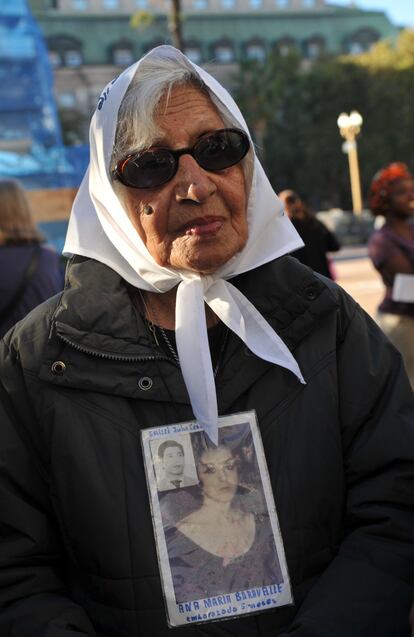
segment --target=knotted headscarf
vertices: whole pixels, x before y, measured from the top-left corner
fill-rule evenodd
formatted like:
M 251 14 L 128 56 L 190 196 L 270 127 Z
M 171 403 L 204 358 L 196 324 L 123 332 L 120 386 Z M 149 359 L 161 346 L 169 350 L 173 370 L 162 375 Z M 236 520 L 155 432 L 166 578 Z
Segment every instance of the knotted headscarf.
M 214 443 L 218 441 L 218 411 L 215 383 L 209 347 L 204 304 L 207 303 L 224 324 L 241 338 L 250 350 L 263 359 L 286 368 L 296 375 L 300 382 L 305 382 L 297 363 L 288 348 L 253 305 L 228 279 L 253 269 L 304 245 L 287 217 L 256 156 L 247 209 L 249 235 L 245 247 L 212 275 L 201 275 L 195 272 L 162 267 L 156 263 L 137 233 L 111 184 L 110 165 L 120 104 L 142 60 L 127 69 L 104 89 L 91 122 L 90 133 L 90 163 L 73 205 L 63 254 L 76 254 L 92 258 L 109 266 L 131 284 L 145 291 L 163 293 L 177 286 L 175 323 L 177 350 L 183 375 L 195 417 Z M 174 60 L 183 58 L 237 120 L 242 128 L 249 134 L 244 118 L 228 92 L 209 74 L 189 61 L 181 52 L 170 46 L 161 46 L 149 52 L 147 56 L 165 57 Z

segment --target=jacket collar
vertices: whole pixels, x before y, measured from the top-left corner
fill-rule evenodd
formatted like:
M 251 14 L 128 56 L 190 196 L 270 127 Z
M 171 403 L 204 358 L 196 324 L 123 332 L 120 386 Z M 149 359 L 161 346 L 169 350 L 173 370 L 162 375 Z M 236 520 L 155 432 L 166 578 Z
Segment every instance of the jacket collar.
M 151 344 L 144 322 L 133 305 L 128 284 L 114 271 L 100 262 L 77 256 L 69 261 L 64 292 L 54 317 L 57 335 L 73 340 L 78 345 L 108 355 L 131 356 L 147 354 Z M 232 283 L 251 301 L 277 331 L 291 350 L 309 333 L 320 316 L 331 310 L 339 304 L 323 279 L 291 257 L 283 257 L 232 279 Z
M 176 402 L 188 403 L 188 395 L 179 370 L 174 363 L 154 347 L 145 322 L 132 303 L 129 285 L 114 271 L 100 262 L 77 256 L 68 263 L 65 289 L 55 313 L 45 361 L 40 374 L 43 379 L 62 386 L 88 388 L 105 392 L 156 400 L 171 401 L 172 391 Z M 334 310 L 338 304 L 326 281 L 291 257 L 282 257 L 272 262 L 232 279 L 232 283 L 255 305 L 292 351 L 315 327 L 322 316 Z M 221 385 L 237 383 L 240 393 L 269 368 L 270 364 L 250 354 L 234 334 L 230 334 L 225 356 L 225 363 L 232 361 L 228 377 L 224 368 Z M 143 376 L 153 368 L 154 360 L 163 365 L 171 385 L 139 393 L 137 386 L 137 366 L 124 363 L 139 363 L 139 373 Z M 62 375 L 51 374 L 52 364 L 62 355 L 65 359 L 68 372 Z M 105 373 L 97 373 L 96 357 L 106 359 Z M 115 387 L 114 378 L 122 374 L 122 382 Z M 83 355 L 83 365 L 78 364 L 80 351 Z M 218 400 L 222 413 L 227 406 Z M 249 365 L 245 365 L 245 355 L 250 356 Z

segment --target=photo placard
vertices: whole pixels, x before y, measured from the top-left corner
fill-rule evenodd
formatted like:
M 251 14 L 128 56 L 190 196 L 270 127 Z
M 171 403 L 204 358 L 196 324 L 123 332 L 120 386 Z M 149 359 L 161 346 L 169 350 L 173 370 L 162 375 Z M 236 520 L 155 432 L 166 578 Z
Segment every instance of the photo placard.
M 195 420 L 142 430 L 142 447 L 168 625 L 172 627 L 233 618 L 248 614 L 261 612 L 293 603 L 284 550 L 260 434 L 254 410 L 219 418 L 219 445 L 214 445 Z

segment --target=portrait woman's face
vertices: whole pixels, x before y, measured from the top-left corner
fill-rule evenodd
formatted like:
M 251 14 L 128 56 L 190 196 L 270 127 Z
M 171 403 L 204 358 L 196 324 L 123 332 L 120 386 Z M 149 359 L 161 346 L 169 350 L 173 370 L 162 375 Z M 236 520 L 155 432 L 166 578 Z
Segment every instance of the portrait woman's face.
M 204 496 L 218 502 L 227 502 L 231 501 L 237 491 L 238 483 L 238 460 L 227 447 L 223 446 L 218 447 L 205 450 L 202 454 L 199 462 L 197 466 L 197 470 L 202 487 Z
M 404 218 L 410 217 L 414 215 L 414 181 L 410 179 L 401 179 L 395 183 L 389 196 L 389 203 L 392 212 L 399 217 Z
M 138 189 L 122 186 L 121 199 L 131 221 L 156 263 L 162 266 L 195 271 L 207 274 L 215 271 L 243 248 L 247 240 L 248 232 L 246 213 L 247 200 L 244 176 L 241 163 L 222 170 L 212 172 L 202 168 L 190 154 L 180 156 L 178 169 L 173 178 L 163 185 L 153 188 Z M 157 110 L 155 120 L 161 135 L 151 148 L 181 149 L 191 147 L 204 135 L 220 129 L 226 128 L 217 110 L 207 95 L 196 87 L 186 85 L 173 88 L 169 101 L 162 100 Z

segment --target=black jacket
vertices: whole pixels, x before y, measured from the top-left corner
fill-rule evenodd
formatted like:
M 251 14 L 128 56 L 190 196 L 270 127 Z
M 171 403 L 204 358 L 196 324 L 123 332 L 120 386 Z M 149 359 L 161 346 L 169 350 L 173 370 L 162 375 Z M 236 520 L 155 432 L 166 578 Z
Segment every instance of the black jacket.
M 77 258 L 70 264 L 65 292 L 36 309 L 6 337 L 1 349 L 0 499 L 2 510 L 0 569 L 0 636 L 5 637 L 158 637 L 255 636 L 334 637 L 403 637 L 408 634 L 408 614 L 413 595 L 414 408 L 412 395 L 399 355 L 369 318 L 337 285 L 317 276 L 288 256 L 232 280 L 277 330 L 296 356 L 307 383 L 302 386 L 291 372 L 257 358 L 232 333 L 216 380 L 220 414 L 256 409 L 278 513 L 296 605 L 240 619 L 175 629 L 167 629 L 139 440 L 139 429 L 193 418 L 182 376 L 174 362 L 153 347 L 143 322 L 131 303 L 127 286 L 115 272 L 92 260 Z

